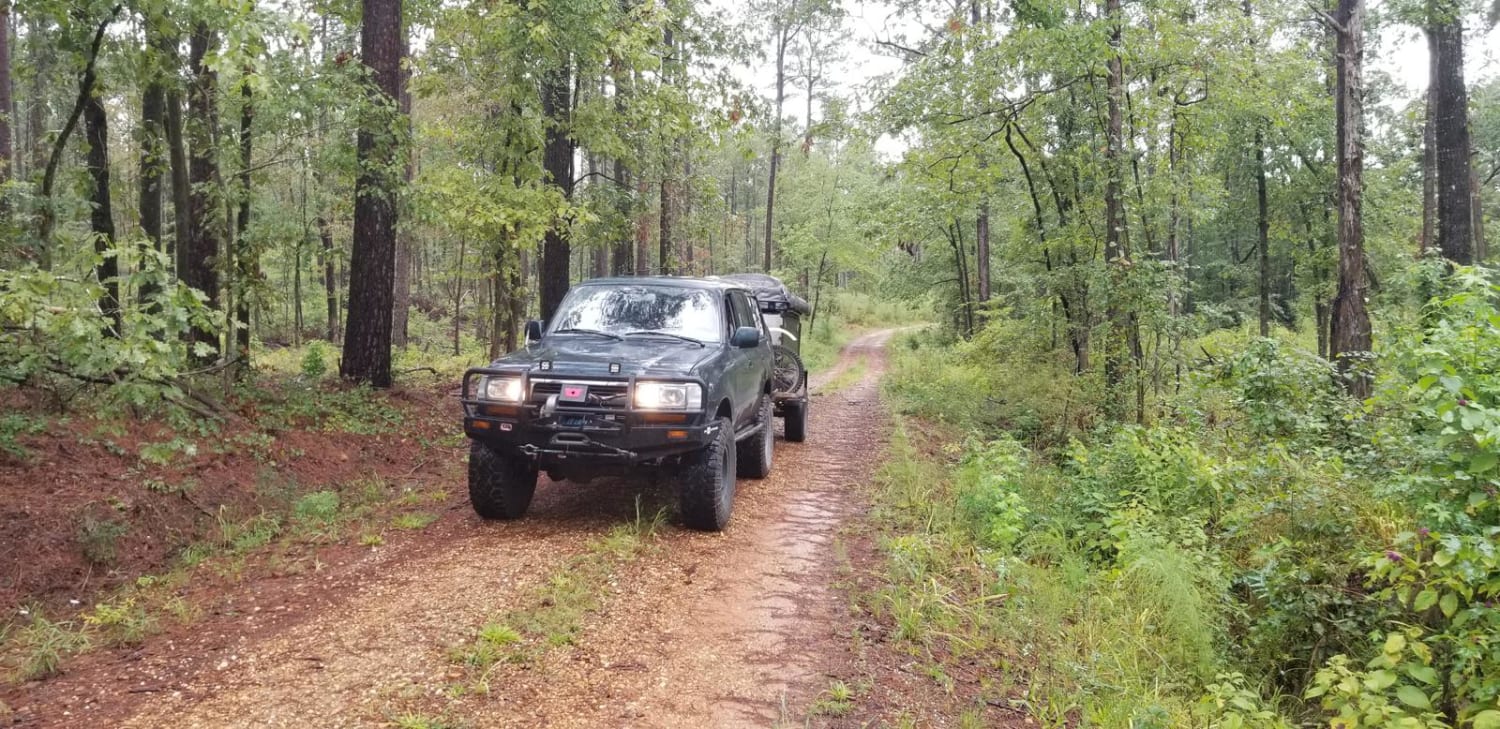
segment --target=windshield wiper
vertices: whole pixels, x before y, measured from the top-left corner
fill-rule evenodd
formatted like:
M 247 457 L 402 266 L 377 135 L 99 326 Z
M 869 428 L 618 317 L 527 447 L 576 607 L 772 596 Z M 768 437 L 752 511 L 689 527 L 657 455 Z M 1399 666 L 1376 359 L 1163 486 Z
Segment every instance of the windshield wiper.
M 609 338 L 616 340 L 623 340 L 622 336 L 612 333 L 593 329 L 581 328 L 564 328 L 553 331 L 553 334 L 576 333 L 587 334 Z
M 701 340 L 672 332 L 658 330 L 643 330 L 639 331 L 626 332 L 626 336 L 643 335 L 663 336 L 680 340 L 698 345 L 701 348 L 707 345 Z

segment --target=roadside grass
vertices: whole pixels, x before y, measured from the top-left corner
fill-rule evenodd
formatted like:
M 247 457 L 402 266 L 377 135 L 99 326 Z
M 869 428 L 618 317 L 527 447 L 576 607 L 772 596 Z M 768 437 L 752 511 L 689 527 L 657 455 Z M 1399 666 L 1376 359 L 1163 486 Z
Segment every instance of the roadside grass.
M 815 389 L 814 394 L 827 394 L 836 393 L 848 388 L 862 380 L 867 370 L 867 362 L 863 359 L 856 360 L 830 380 Z
M 909 336 L 897 338 L 884 388 L 896 424 L 887 456 L 874 484 L 872 518 L 882 565 L 856 591 L 858 606 L 896 647 L 914 656 L 910 670 L 945 691 L 968 690 L 953 677 L 979 675 L 979 698 L 1026 711 L 1034 722 L 1046 727 L 1287 727 L 1317 717 L 1317 704 L 1303 699 L 1305 685 L 1328 656 L 1358 652 L 1388 606 L 1369 606 L 1362 555 L 1376 554 L 1409 524 L 1368 468 L 1381 464 L 1365 452 L 1301 446 L 1326 442 L 1325 429 L 1348 427 L 1341 411 L 1289 386 L 1290 397 L 1260 411 L 1248 397 L 1235 406 L 1231 388 L 1314 381 L 1283 359 L 1250 360 L 1242 381 L 1185 380 L 1171 415 L 1149 426 L 1101 426 L 1093 382 L 1070 374 L 1046 352 L 1027 352 L 1023 339 L 1008 348 L 988 330 L 971 341 L 944 345 Z M 1271 438 L 1255 430 L 1273 426 L 1292 433 Z
M 523 607 L 493 617 L 477 628 L 473 638 L 448 648 L 448 661 L 465 669 L 467 681 L 449 686 L 450 695 L 469 693 L 488 694 L 491 673 L 501 664 L 533 664 L 553 649 L 574 644 L 586 618 L 600 608 L 610 582 L 618 570 L 650 549 L 667 521 L 667 509 L 650 514 L 643 513 L 638 499 L 636 519 L 616 526 L 587 544 L 585 551 L 567 560 L 555 569 L 522 600 Z
M 1213 670 L 1200 651 L 1216 634 L 1197 587 L 1187 582 L 1196 571 L 1166 550 L 1130 574 L 1103 574 L 1089 568 L 1084 555 L 1062 535 L 1030 534 L 1026 558 L 995 546 L 994 535 L 976 532 L 972 509 L 983 477 L 961 466 L 954 431 L 897 416 L 888 455 L 876 478 L 873 515 L 884 565 L 879 585 L 859 596 L 859 606 L 883 626 L 897 647 L 913 656 L 916 670 L 948 693 L 955 691 L 954 675 L 964 665 L 980 667 L 979 701 L 1021 708 L 1044 727 L 1088 726 L 1182 726 L 1202 718 L 1194 701 L 1185 700 L 1184 685 Z M 1034 491 L 1054 492 L 1067 486 L 1048 464 L 1025 460 L 1016 467 Z M 959 725 L 983 726 L 983 715 L 974 715 Z M 1144 715 L 1156 716 L 1162 721 L 1141 723 Z
M 418 713 L 408 712 L 389 717 L 389 723 L 397 729 L 459 729 L 465 725 L 446 717 L 436 717 Z
M 812 706 L 810 712 L 815 715 L 834 717 L 841 717 L 851 712 L 854 708 L 855 690 L 842 680 L 835 680 L 819 696 Z

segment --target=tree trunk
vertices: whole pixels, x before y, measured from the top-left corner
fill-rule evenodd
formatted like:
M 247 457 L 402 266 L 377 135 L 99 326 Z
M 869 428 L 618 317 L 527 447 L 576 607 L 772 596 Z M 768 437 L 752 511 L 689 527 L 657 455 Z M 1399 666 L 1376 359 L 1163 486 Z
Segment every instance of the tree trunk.
M 32 74 L 28 97 L 27 129 L 31 171 L 32 176 L 45 167 L 47 160 L 47 149 L 44 130 L 49 127 L 50 115 L 48 85 L 52 77 L 51 68 L 53 46 L 41 43 L 29 43 L 28 57 Z M 29 38 L 38 38 L 48 31 L 43 30 L 42 21 L 35 15 L 27 15 L 28 34 Z
M 166 89 L 159 66 L 153 64 L 147 69 L 148 77 L 142 93 L 142 110 L 140 132 L 140 183 L 138 203 L 141 229 L 145 237 L 144 246 L 162 252 L 164 216 L 163 179 L 167 169 L 164 139 L 164 127 L 166 112 Z M 142 302 L 147 302 L 157 294 L 154 287 L 143 286 L 137 295 Z M 154 47 L 156 41 L 153 36 L 147 42 Z M 146 265 L 144 255 L 140 265 Z
M 991 295 L 990 252 L 990 207 L 988 201 L 981 203 L 976 222 L 976 265 L 978 288 L 978 303 L 983 304 L 989 300 Z
M 659 214 L 659 270 L 661 275 L 672 275 L 674 271 L 672 249 L 673 221 L 673 196 L 670 189 L 671 183 L 669 179 L 671 162 L 666 162 L 663 171 L 663 176 L 659 185 L 659 199 L 660 203 Z
M 189 63 L 194 77 L 188 93 L 188 132 L 190 152 L 188 167 L 191 190 L 188 201 L 188 233 L 186 243 L 177 246 L 177 266 L 180 280 L 186 285 L 199 290 L 206 296 L 210 308 L 219 309 L 220 286 L 218 268 L 220 250 L 219 227 L 215 222 L 213 188 L 218 177 L 216 147 L 212 127 L 217 124 L 216 95 L 217 75 L 204 61 L 215 40 L 213 34 L 206 24 L 199 23 L 191 34 Z M 194 353 L 194 358 L 201 362 L 212 361 L 220 350 L 217 332 L 196 326 L 189 337 L 194 349 L 208 349 L 204 354 Z
M 1436 83 L 1434 97 L 1436 114 L 1434 131 L 1437 154 L 1438 182 L 1437 243 L 1444 257 L 1459 265 L 1471 265 L 1474 260 L 1471 176 L 1469 155 L 1471 151 L 1463 61 L 1463 33 L 1460 8 L 1456 0 L 1432 0 L 1429 8 L 1433 25 L 1429 30 L 1433 38 L 1432 62 Z
M 362 0 L 361 59 L 370 72 L 372 108 L 361 121 L 358 142 L 359 173 L 356 183 L 348 313 L 340 371 L 342 378 L 382 388 L 391 386 L 391 341 L 397 217 L 396 194 L 400 176 L 391 173 L 400 146 L 396 131 L 400 116 L 399 101 L 402 91 L 402 0 Z
M 570 92 L 572 73 L 570 62 L 562 59 L 557 67 L 550 69 L 545 73 L 540 92 L 543 113 L 547 123 L 543 164 L 551 183 L 559 189 L 566 200 L 573 198 L 573 172 L 574 143 L 570 136 L 571 109 Z M 540 268 L 540 314 L 545 321 L 551 318 L 569 288 L 570 244 L 561 219 L 554 221 L 545 234 Z
M 326 217 L 319 215 L 316 222 L 319 233 L 324 271 L 324 278 L 326 309 L 326 337 L 329 342 L 337 341 L 339 333 L 338 282 L 336 267 L 334 239 L 330 223 Z
M 629 172 L 621 159 L 615 159 L 612 163 L 615 180 L 617 201 L 616 207 L 622 226 L 613 247 L 611 266 L 611 273 L 616 276 L 628 275 L 634 272 L 632 229 L 632 190 L 629 178 Z
M 1330 329 L 1330 353 L 1344 375 L 1343 382 L 1349 393 L 1361 399 L 1370 395 L 1370 378 L 1362 370 L 1372 346 L 1371 326 L 1366 307 L 1362 217 L 1362 75 L 1364 0 L 1339 0 L 1335 18 L 1337 39 L 1335 91 L 1338 168 L 1338 240 L 1339 254 L 1338 287 L 1333 306 Z
M 1419 242 L 1419 254 L 1424 254 L 1434 245 L 1437 218 L 1438 196 L 1436 133 L 1436 97 L 1439 84 L 1437 63 L 1429 62 L 1429 85 L 1427 90 L 1423 138 L 1423 200 L 1421 236 Z M 1436 40 L 1429 27 L 1423 31 L 1428 45 L 1430 60 L 1437 56 Z
M 191 179 L 187 153 L 182 93 L 174 81 L 165 92 L 165 134 L 170 165 L 171 193 L 173 204 L 173 237 L 167 251 L 169 259 L 173 261 L 179 277 L 181 275 L 180 252 L 191 246 L 192 225 L 191 208 Z M 160 38 L 161 46 L 171 48 L 170 59 L 173 73 L 169 76 L 175 78 L 181 60 L 176 51 L 176 39 Z
M 467 241 L 466 237 L 460 237 L 457 266 L 458 275 L 454 285 L 454 294 L 452 324 L 452 354 L 458 357 L 461 353 L 461 340 L 462 306 L 464 284 L 463 275 Z
M 773 227 L 775 206 L 776 180 L 779 166 L 782 129 L 782 120 L 785 96 L 785 59 L 787 48 L 792 36 L 791 32 L 781 25 L 786 19 L 778 19 L 775 30 L 777 39 L 776 54 L 776 93 L 775 116 L 769 164 L 767 199 L 764 224 L 764 245 L 763 268 L 766 273 L 771 273 L 774 260 L 774 250 Z
M 404 226 L 398 226 L 394 277 L 392 337 L 393 345 L 404 350 L 408 345 L 409 313 L 411 301 L 411 265 L 413 242 L 412 226 L 408 223 Z M 406 123 L 406 133 L 409 140 L 413 132 L 412 111 L 412 96 L 408 87 L 410 76 L 409 70 L 403 63 L 400 97 L 400 112 Z M 415 145 L 408 144 L 404 151 L 405 164 L 403 174 L 404 182 L 409 188 L 414 179 L 417 161 Z M 403 58 L 407 54 L 408 32 L 402 30 Z
M 250 82 L 251 69 L 247 68 L 241 84 L 242 103 L 239 132 L 240 171 L 239 178 L 239 207 L 236 222 L 236 250 L 234 254 L 236 323 L 234 338 L 238 369 L 241 374 L 248 372 L 250 363 L 251 315 L 250 293 L 260 276 L 259 258 L 252 242 L 247 237 L 251 218 L 253 122 L 255 112 L 253 92 Z
M 1113 339 L 1104 359 L 1106 383 L 1114 390 L 1128 382 L 1141 358 L 1139 335 L 1133 306 L 1122 300 L 1128 292 L 1129 271 L 1132 265 L 1122 188 L 1124 150 L 1122 101 L 1124 92 L 1124 74 L 1121 44 L 1124 19 L 1120 0 L 1106 0 L 1106 13 L 1111 18 L 1110 51 L 1108 62 L 1106 139 L 1105 236 L 1105 259 L 1110 265 L 1111 288 L 1108 307 Z M 1143 420 L 1143 383 L 1137 382 L 1137 420 Z M 1122 419 L 1126 410 L 1116 402 L 1114 416 Z M 1111 402 L 1117 401 L 1118 393 L 1111 392 Z
M 1258 287 L 1259 305 L 1259 333 L 1261 337 L 1268 337 L 1270 333 L 1271 308 L 1270 303 L 1270 286 L 1271 282 L 1268 241 L 1269 222 L 1263 122 L 1256 120 L 1255 143 L 1257 202 Z
M 10 0 L 0 0 L 0 186 L 12 179 L 15 158 L 13 140 L 12 117 L 13 101 L 11 71 L 11 55 L 9 43 L 10 31 Z M 4 215 L 8 217 L 8 205 L 4 205 Z
M 87 163 L 91 184 L 90 200 L 92 207 L 90 220 L 95 250 L 100 259 L 95 268 L 95 274 L 104 291 L 99 303 L 101 312 L 112 321 L 111 335 L 118 337 L 123 333 L 120 306 L 118 261 L 113 250 L 116 235 L 111 205 L 107 115 L 100 98 L 101 90 L 95 87 L 88 94 L 83 113 L 86 141 L 88 145 Z
M 648 276 L 651 272 L 650 266 L 651 258 L 649 246 L 650 230 L 649 216 L 643 211 L 635 216 L 635 241 L 636 251 L 635 272 L 637 276 Z M 647 182 L 643 179 L 637 179 L 637 193 L 638 199 L 645 200 L 648 192 Z
M 1487 257 L 1487 243 L 1484 228 L 1484 216 L 1482 192 L 1483 188 L 1478 177 L 1478 170 L 1471 166 L 1472 213 L 1472 227 L 1474 262 L 1481 265 Z
M 115 6 L 108 17 L 99 24 L 92 40 L 84 68 L 79 74 L 78 91 L 73 108 L 62 129 L 54 141 L 46 163 L 40 195 L 42 207 L 38 227 L 38 243 L 42 248 L 42 261 L 45 267 L 50 267 L 51 239 L 55 223 L 56 212 L 52 195 L 59 166 L 68 141 L 86 107 L 94 97 L 96 82 L 96 63 L 105 32 L 120 10 L 120 6 Z

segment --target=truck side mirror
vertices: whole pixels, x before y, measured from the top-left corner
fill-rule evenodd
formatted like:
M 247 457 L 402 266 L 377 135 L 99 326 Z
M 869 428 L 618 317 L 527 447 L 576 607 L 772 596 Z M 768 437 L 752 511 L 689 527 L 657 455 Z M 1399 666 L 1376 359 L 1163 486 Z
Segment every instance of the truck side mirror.
M 759 329 L 755 327 L 744 326 L 736 328 L 731 338 L 731 344 L 736 347 L 741 348 L 752 348 L 758 346 L 761 341 L 761 333 Z
M 528 320 L 525 325 L 525 339 L 528 344 L 538 342 L 542 339 L 542 323 L 538 320 Z

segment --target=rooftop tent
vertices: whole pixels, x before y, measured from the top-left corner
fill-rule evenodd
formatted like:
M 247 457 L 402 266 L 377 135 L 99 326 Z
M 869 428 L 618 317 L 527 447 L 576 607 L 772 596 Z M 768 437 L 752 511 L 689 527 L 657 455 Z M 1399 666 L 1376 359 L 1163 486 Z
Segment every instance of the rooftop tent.
M 794 294 L 778 279 L 767 274 L 755 273 L 726 274 L 718 278 L 738 284 L 749 290 L 755 297 L 764 313 L 779 313 L 789 310 L 804 315 L 811 313 L 811 308 L 806 300 Z

